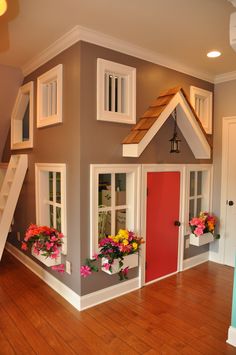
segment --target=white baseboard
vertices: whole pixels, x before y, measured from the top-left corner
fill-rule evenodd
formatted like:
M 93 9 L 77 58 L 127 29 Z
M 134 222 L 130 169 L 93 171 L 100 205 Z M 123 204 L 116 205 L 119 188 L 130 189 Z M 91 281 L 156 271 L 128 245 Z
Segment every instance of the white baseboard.
M 139 288 L 139 278 L 132 279 L 104 289 L 82 296 L 80 296 L 44 269 L 30 258 L 24 254 L 18 249 L 11 244 L 7 242 L 6 245 L 6 250 L 9 252 L 17 259 L 35 274 L 41 279 L 50 287 L 58 293 L 78 310 L 80 311 L 85 309 L 107 301 L 111 299 L 115 298 L 135 290 Z
M 139 277 L 132 279 L 104 289 L 89 294 L 84 296 L 81 296 L 81 310 L 83 310 L 99 304 L 112 299 L 120 296 L 135 290 L 139 288 Z
M 183 270 L 186 270 L 193 267 L 205 262 L 209 260 L 209 253 L 208 251 L 201 254 L 195 256 L 188 259 L 183 260 Z
M 231 345 L 235 347 L 236 347 L 236 328 L 235 328 L 231 326 L 230 325 L 228 332 L 228 338 L 226 342 Z
M 177 274 L 179 272 L 177 271 L 172 273 L 171 273 L 167 275 L 160 277 L 151 281 L 145 283 L 145 286 L 149 285 L 162 280 L 166 278 L 170 277 Z

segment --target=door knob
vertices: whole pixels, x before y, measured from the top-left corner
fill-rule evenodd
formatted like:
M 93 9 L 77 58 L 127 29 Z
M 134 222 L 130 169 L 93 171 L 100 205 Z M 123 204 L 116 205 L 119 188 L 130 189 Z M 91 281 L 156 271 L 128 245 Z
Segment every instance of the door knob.
M 233 206 L 234 205 L 234 201 L 230 200 L 228 203 L 229 206 Z
M 180 226 L 181 225 L 180 221 L 176 220 L 175 222 L 174 220 L 174 225 L 176 226 Z

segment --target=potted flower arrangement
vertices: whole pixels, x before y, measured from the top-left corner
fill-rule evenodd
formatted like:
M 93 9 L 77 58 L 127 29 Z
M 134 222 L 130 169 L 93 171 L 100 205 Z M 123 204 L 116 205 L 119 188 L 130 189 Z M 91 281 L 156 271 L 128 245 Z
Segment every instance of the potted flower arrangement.
M 90 275 L 93 271 L 98 272 L 98 268 L 95 262 L 100 259 L 102 260 L 102 271 L 103 271 L 111 275 L 111 274 L 118 273 L 120 280 L 124 280 L 128 278 L 127 274 L 129 269 L 130 268 L 138 266 L 138 253 L 141 245 L 144 241 L 133 232 L 126 230 L 120 229 L 117 235 L 113 236 L 109 236 L 100 240 L 99 244 L 100 252 L 94 255 L 92 259 L 86 259 L 85 264 L 86 265 L 82 265 L 80 270 L 81 276 L 86 277 Z
M 25 251 L 29 249 L 35 257 L 49 267 L 60 272 L 64 272 L 64 266 L 61 262 L 61 247 L 63 242 L 62 237 L 63 239 L 63 234 L 57 231 L 56 229 L 45 226 L 38 226 L 34 224 L 31 224 L 26 231 L 24 239 L 20 248 Z
M 215 216 L 212 215 L 207 212 L 200 212 L 199 217 L 195 217 L 190 220 L 189 223 L 192 232 L 190 235 L 190 244 L 197 246 L 199 246 L 212 242 L 214 239 L 214 232 L 217 220 Z M 219 235 L 215 235 L 215 239 L 219 238 Z

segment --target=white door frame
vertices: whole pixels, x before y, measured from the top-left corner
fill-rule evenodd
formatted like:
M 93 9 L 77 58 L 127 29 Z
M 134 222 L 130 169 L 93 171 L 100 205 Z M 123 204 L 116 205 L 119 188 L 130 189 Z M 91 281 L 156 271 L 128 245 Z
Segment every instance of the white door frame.
M 142 173 L 141 210 L 141 234 L 146 242 L 146 215 L 147 183 L 147 172 L 180 172 L 180 202 L 179 219 L 182 225 L 179 227 L 178 250 L 178 259 L 177 272 L 182 271 L 183 269 L 184 243 L 184 233 L 185 225 L 184 227 L 185 215 L 185 188 L 184 190 L 186 175 L 186 164 L 142 164 Z M 141 260 L 140 281 L 142 287 L 146 284 L 145 279 L 146 252 L 146 245 L 145 242 L 142 246 L 141 256 Z M 153 282 L 162 279 L 160 278 L 151 282 Z M 166 277 L 170 275 L 164 276 Z
M 220 215 L 220 228 L 219 232 L 221 236 L 219 240 L 219 262 L 224 263 L 225 261 L 225 242 L 226 222 L 227 208 L 226 204 L 227 196 L 227 182 L 228 178 L 227 174 L 228 170 L 228 144 L 226 144 L 228 141 L 229 125 L 236 122 L 236 116 L 231 116 L 227 117 L 223 117 L 222 122 L 222 156 L 221 179 L 221 192 Z

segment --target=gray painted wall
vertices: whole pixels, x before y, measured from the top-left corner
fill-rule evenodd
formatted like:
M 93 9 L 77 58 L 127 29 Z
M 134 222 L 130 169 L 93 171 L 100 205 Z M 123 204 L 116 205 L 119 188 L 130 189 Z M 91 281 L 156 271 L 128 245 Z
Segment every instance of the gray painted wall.
M 34 149 L 21 151 L 29 155 L 29 168 L 23 190 L 20 197 L 15 215 L 15 223 L 14 230 L 24 232 L 29 223 L 35 222 L 35 195 L 34 162 L 67 163 L 67 195 L 68 211 L 67 215 L 68 233 L 68 254 L 66 259 L 72 262 L 72 276 L 53 274 L 76 292 L 82 295 L 116 284 L 118 280 L 117 275 L 110 276 L 104 273 L 93 274 L 90 278 L 80 280 L 79 270 L 81 257 L 82 262 L 89 254 L 90 227 L 89 196 L 89 169 L 91 163 L 124 163 L 201 163 L 200 159 L 196 160 L 183 137 L 181 145 L 181 153 L 177 155 L 169 154 L 169 141 L 173 132 L 173 123 L 171 119 L 166 122 L 156 136 L 143 153 L 140 158 L 123 158 L 121 142 L 131 129 L 131 125 L 96 121 L 96 61 L 98 57 L 114 61 L 137 68 L 137 117 L 141 116 L 150 104 L 163 90 L 181 85 L 189 95 L 190 84 L 213 91 L 213 85 L 187 75 L 123 54 L 81 41 L 65 51 L 41 67 L 26 78 L 25 83 L 31 80 L 35 81 L 35 106 L 36 104 L 36 81 L 38 76 L 59 63 L 63 63 L 63 124 L 37 129 L 34 123 Z M 10 155 L 9 138 L 4 153 L 4 161 L 8 160 Z M 13 232 L 9 238 L 10 242 L 20 247 Z M 137 276 L 137 269 L 132 269 L 130 273 L 130 278 Z M 35 107 L 35 121 L 36 119 L 36 105 Z M 189 249 L 188 256 L 192 256 Z M 211 161 L 203 161 L 208 164 Z

